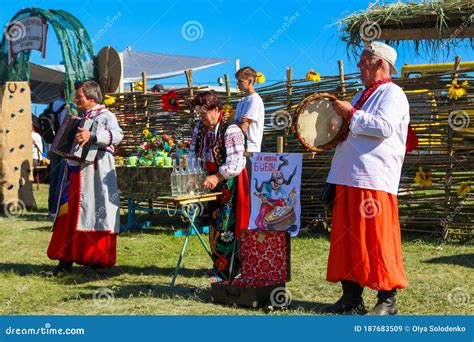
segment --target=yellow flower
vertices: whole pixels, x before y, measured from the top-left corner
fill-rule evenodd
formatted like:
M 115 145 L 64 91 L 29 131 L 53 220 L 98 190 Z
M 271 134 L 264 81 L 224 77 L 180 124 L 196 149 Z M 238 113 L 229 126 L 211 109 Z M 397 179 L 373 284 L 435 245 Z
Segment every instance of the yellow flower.
M 222 110 L 223 114 L 227 117 L 231 117 L 234 116 L 235 112 L 235 111 L 231 105 L 229 104 L 225 104 L 222 106 Z
M 320 74 L 316 72 L 312 69 L 306 74 L 306 80 L 310 81 L 319 82 L 320 82 L 321 78 L 320 79 Z
M 430 171 L 423 171 L 422 167 L 420 165 L 419 170 L 414 178 L 414 181 L 422 186 L 427 187 L 432 185 L 432 176 Z
M 150 140 L 153 142 L 157 141 L 156 140 L 156 138 L 154 137 Z
M 256 81 L 259 84 L 263 83 L 267 80 L 266 79 L 263 73 L 259 72 L 257 72 Z
M 105 95 L 103 102 L 104 105 L 108 107 L 114 104 L 116 100 L 116 98 L 112 96 L 108 95 Z
M 136 84 L 136 86 L 134 88 L 135 91 L 143 91 L 143 83 L 142 81 L 138 81 Z
M 468 194 L 472 190 L 472 186 L 470 182 L 462 182 L 460 185 L 460 186 L 457 191 L 457 194 L 461 196 L 464 196 Z
M 146 136 L 148 136 L 149 132 L 149 130 L 148 129 L 144 129 L 143 131 L 143 135 Z
M 447 86 L 449 89 L 449 98 L 452 99 L 456 100 L 461 97 L 465 95 L 467 92 L 466 88 L 467 88 L 469 84 L 468 83 L 467 81 L 464 81 L 460 84 L 458 84 L 456 80 L 453 80 L 450 85 L 449 83 Z

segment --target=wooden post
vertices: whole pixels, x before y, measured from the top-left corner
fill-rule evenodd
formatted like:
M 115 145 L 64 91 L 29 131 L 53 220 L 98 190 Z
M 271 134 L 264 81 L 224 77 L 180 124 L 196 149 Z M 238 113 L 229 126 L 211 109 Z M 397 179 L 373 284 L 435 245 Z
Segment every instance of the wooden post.
M 134 82 L 131 82 L 130 85 L 131 98 L 133 106 L 133 113 L 136 113 L 137 108 L 136 97 L 134 93 L 135 89 L 134 88 Z
M 143 90 L 142 89 L 143 94 L 147 94 L 147 81 L 146 72 L 142 72 L 141 74 L 142 78 Z
M 285 132 L 285 136 L 286 138 L 289 134 L 292 127 L 292 121 L 291 119 L 293 118 L 292 111 L 292 83 L 291 85 L 292 79 L 292 67 L 287 67 L 286 71 L 287 81 L 287 94 L 286 109 L 290 119 L 288 123 L 288 127 L 286 127 L 284 131 Z M 282 142 L 281 153 L 282 153 L 284 148 L 287 144 L 287 140 L 283 136 L 282 138 Z
M 341 60 L 338 61 L 339 73 L 339 87 L 341 95 L 342 98 L 346 98 L 345 97 L 344 72 L 343 61 Z
M 185 71 L 186 78 L 187 82 L 188 90 L 189 88 L 189 93 L 190 97 L 192 97 L 194 96 L 194 92 L 192 88 L 193 86 L 192 73 L 192 69 L 189 69 Z
M 286 71 L 287 79 L 287 110 L 290 111 L 291 111 L 292 93 L 292 88 L 291 84 L 292 78 L 292 69 L 291 67 L 287 67 Z
M 119 53 L 119 57 L 121 66 L 121 70 L 119 86 L 118 92 L 120 93 L 124 93 L 124 85 L 123 80 L 124 76 L 123 65 L 123 53 Z
M 284 137 L 282 136 L 277 136 L 277 153 L 283 153 L 284 151 Z
M 146 97 L 144 97 L 144 105 L 143 103 L 144 109 L 144 113 L 146 120 L 145 126 L 148 128 L 150 127 L 150 118 L 149 113 L 147 109 L 148 103 L 148 101 Z M 145 96 L 147 93 L 147 81 L 146 72 L 142 72 L 141 74 L 142 78 L 142 92 Z
M 456 56 L 455 58 L 454 69 L 456 71 L 458 71 L 460 67 L 461 56 L 460 58 L 460 56 Z M 453 74 L 453 81 L 457 81 L 458 77 L 458 73 L 457 72 Z
M 240 59 L 236 59 L 235 62 L 235 71 L 237 72 L 240 68 Z
M 452 143 L 453 141 L 453 129 L 449 123 L 449 119 L 448 117 L 447 138 L 447 148 L 450 162 L 446 171 L 445 178 L 445 202 L 444 213 L 446 217 L 448 216 L 451 211 L 452 201 L 451 191 L 452 175 L 454 165 L 452 161 L 454 155 L 454 151 Z M 442 228 L 442 238 L 445 239 L 447 238 L 449 231 L 449 224 L 446 219 L 446 224 Z M 455 71 L 459 70 L 459 68 L 461 59 L 460 55 L 455 57 L 454 69 Z M 453 75 L 452 80 L 457 80 L 458 76 L 457 71 Z
M 230 82 L 230 78 L 228 74 L 225 74 L 225 86 L 226 90 L 227 102 L 230 102 L 231 96 Z

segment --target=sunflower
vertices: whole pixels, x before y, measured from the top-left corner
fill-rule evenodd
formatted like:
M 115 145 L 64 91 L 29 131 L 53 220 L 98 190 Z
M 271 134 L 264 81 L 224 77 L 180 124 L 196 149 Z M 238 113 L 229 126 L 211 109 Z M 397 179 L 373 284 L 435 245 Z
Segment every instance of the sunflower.
M 472 186 L 470 182 L 468 181 L 466 182 L 462 182 L 459 187 L 457 191 L 457 194 L 460 196 L 464 196 L 468 194 L 469 194 L 472 189 Z
M 316 82 L 320 82 L 321 78 L 320 79 L 320 74 L 316 72 L 312 69 L 306 74 L 306 80 Z
M 108 95 L 105 95 L 104 97 L 103 104 L 107 107 L 108 107 L 114 104 L 116 100 L 116 98 L 112 96 Z
M 235 111 L 231 105 L 229 104 L 224 104 L 222 107 L 222 112 L 227 118 L 232 117 L 234 116 L 235 112 Z
M 414 176 L 414 181 L 424 187 L 427 187 L 432 185 L 432 176 L 430 171 L 423 171 L 422 167 L 420 165 L 418 173 L 417 171 L 416 174 L 415 178 Z
M 144 82 L 141 81 L 137 82 L 135 87 L 134 88 L 135 91 L 143 91 L 143 83 Z
M 263 73 L 259 72 L 257 72 L 256 81 L 259 84 L 265 83 L 266 79 Z
M 459 85 L 455 79 L 451 83 L 446 86 L 449 88 L 449 98 L 452 99 L 456 100 L 463 96 L 467 93 L 466 89 L 469 85 L 467 81 L 464 81 L 460 84 Z

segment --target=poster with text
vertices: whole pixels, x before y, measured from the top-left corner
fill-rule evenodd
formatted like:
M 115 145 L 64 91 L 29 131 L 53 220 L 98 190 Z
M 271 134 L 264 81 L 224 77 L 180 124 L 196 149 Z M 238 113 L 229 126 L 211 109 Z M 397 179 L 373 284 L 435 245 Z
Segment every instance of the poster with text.
M 300 218 L 301 212 L 300 199 L 300 195 L 302 164 L 302 154 L 298 153 L 254 153 L 252 158 L 251 185 L 251 214 L 249 228 L 254 229 L 281 231 L 287 231 L 291 233 L 291 236 L 296 236 L 300 229 Z

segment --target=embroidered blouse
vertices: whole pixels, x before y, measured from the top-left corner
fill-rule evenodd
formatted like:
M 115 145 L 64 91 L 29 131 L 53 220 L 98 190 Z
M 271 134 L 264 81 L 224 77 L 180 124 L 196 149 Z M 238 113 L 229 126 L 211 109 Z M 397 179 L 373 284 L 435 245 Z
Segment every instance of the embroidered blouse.
M 244 146 L 244 136 L 240 128 L 235 124 L 231 124 L 225 132 L 224 141 L 226 152 L 226 160 L 219 168 L 219 172 L 225 179 L 229 179 L 238 176 L 246 166 L 246 159 L 244 156 L 245 147 Z M 207 130 L 207 136 L 203 137 L 201 152 L 201 156 L 196 156 L 196 143 L 199 130 L 200 121 L 198 121 L 194 128 L 192 141 L 188 158 L 191 159 L 200 158 L 205 162 L 215 162 L 213 150 L 217 142 L 216 135 L 218 131 L 219 125 L 217 125 L 214 131 Z

